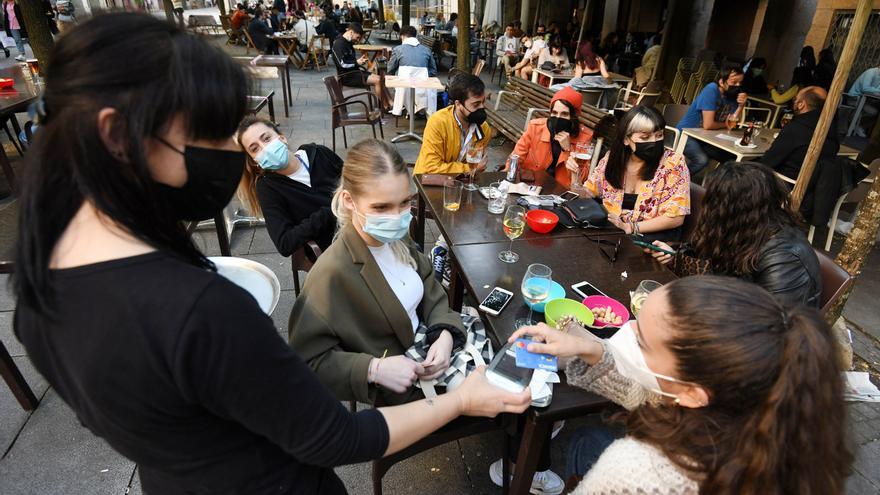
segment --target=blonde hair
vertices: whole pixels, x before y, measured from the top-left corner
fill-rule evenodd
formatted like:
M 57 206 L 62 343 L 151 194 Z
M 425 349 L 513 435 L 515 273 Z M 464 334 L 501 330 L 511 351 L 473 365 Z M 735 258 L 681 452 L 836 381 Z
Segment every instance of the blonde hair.
M 390 174 L 408 174 L 406 163 L 394 147 L 387 143 L 376 139 L 368 139 L 355 144 L 348 152 L 344 164 L 339 185 L 332 199 L 331 209 L 337 220 L 339 228 L 336 235 L 347 225 L 351 222 L 352 212 L 343 205 L 342 192 L 346 189 L 353 197 L 361 194 L 370 187 L 371 182 L 381 180 L 383 176 Z M 416 262 L 413 257 L 407 244 L 403 239 L 390 243 L 392 251 L 397 259 L 417 270 Z
M 248 209 L 253 216 L 262 217 L 262 210 L 257 197 L 256 190 L 256 183 L 266 172 L 259 166 L 246 150 L 242 140 L 243 134 L 251 127 L 257 124 L 263 124 L 281 136 L 280 128 L 274 123 L 264 118 L 253 116 L 248 116 L 241 122 L 235 135 L 235 141 L 246 154 L 246 165 L 242 174 L 237 192 L 238 198 Z

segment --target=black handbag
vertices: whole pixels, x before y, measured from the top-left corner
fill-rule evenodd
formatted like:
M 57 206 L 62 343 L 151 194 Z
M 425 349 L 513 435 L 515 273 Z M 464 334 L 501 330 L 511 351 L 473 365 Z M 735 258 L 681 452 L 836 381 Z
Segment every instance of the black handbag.
M 591 198 L 576 198 L 563 203 L 560 208 L 565 215 L 570 219 L 573 224 L 583 227 L 600 227 L 608 224 L 608 212 L 602 204 Z

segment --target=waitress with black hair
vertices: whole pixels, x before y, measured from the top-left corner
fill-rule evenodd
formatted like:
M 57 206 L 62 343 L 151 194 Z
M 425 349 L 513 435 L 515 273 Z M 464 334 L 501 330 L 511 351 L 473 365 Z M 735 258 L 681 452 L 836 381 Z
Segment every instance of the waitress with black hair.
M 180 221 L 209 218 L 221 211 L 235 192 L 246 160 L 231 138 L 246 111 L 247 80 L 242 68 L 217 48 L 153 16 L 129 13 L 99 15 L 66 33 L 64 42 L 53 46 L 45 91 L 45 120 L 28 154 L 23 181 L 14 285 L 17 301 L 14 329 L 35 366 L 88 429 L 135 463 L 147 494 L 338 494 L 346 489 L 331 467 L 370 460 L 399 451 L 462 414 L 493 416 L 501 412 L 522 412 L 530 403 L 530 391 L 514 396 L 489 385 L 482 372 L 473 373 L 458 389 L 442 396 L 400 406 L 349 413 L 279 336 L 271 320 L 247 292 L 216 274 L 212 263 L 196 248 Z M 133 52 L 140 54 L 139 64 L 127 63 Z
M 520 168 L 535 171 L 545 171 L 566 188 L 571 188 L 573 174 L 576 178 L 580 172 L 578 165 L 571 156 L 577 148 L 586 148 L 592 140 L 593 131 L 581 124 L 578 119 L 583 100 L 581 93 L 567 86 L 554 94 L 550 104 L 550 117 L 533 119 L 529 123 L 525 131 L 517 143 L 512 153 L 520 157 Z M 505 166 L 505 171 L 509 166 L 509 161 Z
M 602 200 L 611 222 L 627 234 L 643 234 L 651 240 L 679 240 L 684 217 L 690 213 L 690 176 L 683 156 L 664 148 L 664 137 L 665 121 L 660 113 L 651 107 L 635 106 L 621 118 L 609 152 L 602 158 L 585 183 L 588 193 Z

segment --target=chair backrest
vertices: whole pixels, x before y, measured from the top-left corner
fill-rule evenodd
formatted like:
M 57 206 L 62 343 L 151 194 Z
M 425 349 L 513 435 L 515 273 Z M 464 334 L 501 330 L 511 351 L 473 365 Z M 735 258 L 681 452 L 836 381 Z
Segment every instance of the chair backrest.
M 690 185 L 690 201 L 691 209 L 690 214 L 686 216 L 682 225 L 682 241 L 689 241 L 691 238 L 695 229 L 701 214 L 702 206 L 705 194 L 705 189 L 697 183 L 691 182 Z
M 337 104 L 343 101 L 344 97 L 341 84 L 339 82 L 336 76 L 328 76 L 323 78 L 324 83 L 328 91 L 331 100 L 331 104 Z
M 855 277 L 851 275 L 836 263 L 825 251 L 813 248 L 816 254 L 820 265 L 820 273 L 822 284 L 822 291 L 820 304 L 822 313 L 826 314 L 834 304 L 849 288 L 855 282 Z
M 281 286 L 277 276 L 268 267 L 255 261 L 243 258 L 220 256 L 222 257 L 208 257 L 216 265 L 217 273 L 238 285 L 252 295 L 264 312 L 269 316 L 273 312 L 280 298 Z
M 873 161 L 868 167 L 870 171 L 869 175 L 862 181 L 846 196 L 845 203 L 857 203 L 862 201 L 868 194 L 873 184 L 873 181 L 876 180 L 880 171 L 880 158 Z
M 295 296 L 298 296 L 300 291 L 299 270 L 308 273 L 322 252 L 319 246 L 313 241 L 308 241 L 305 245 L 291 254 L 291 264 L 294 280 Z
M 646 86 L 644 87 L 643 92 L 648 93 L 662 93 L 663 89 L 663 82 L 658 80 L 653 80 L 648 82 Z
M 647 90 L 642 93 L 637 102 L 638 105 L 649 107 L 653 107 L 655 105 L 661 94 L 660 92 L 647 92 Z
M 666 105 L 663 110 L 663 116 L 666 124 L 675 127 L 687 112 L 689 105 L 685 104 L 671 104 Z
M 583 103 L 592 106 L 597 107 L 600 100 L 605 91 L 602 90 L 581 90 L 580 92 L 583 96 Z

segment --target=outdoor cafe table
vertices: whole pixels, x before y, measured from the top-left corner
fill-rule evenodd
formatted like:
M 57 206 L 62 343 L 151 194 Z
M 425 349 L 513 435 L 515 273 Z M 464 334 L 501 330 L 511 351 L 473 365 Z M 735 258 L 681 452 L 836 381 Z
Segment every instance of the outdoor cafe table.
M 562 80 L 566 81 L 574 78 L 574 70 L 571 68 L 557 72 L 552 71 L 539 68 L 535 68 L 532 73 L 532 82 L 537 83 L 539 75 L 544 75 L 550 79 L 549 87 L 553 85 L 554 80 Z M 625 86 L 627 98 L 632 87 L 633 79 L 627 76 L 609 71 L 609 78 L 611 81 Z
M 288 56 L 292 60 L 297 64 L 298 68 L 302 69 L 307 61 L 299 52 L 297 49 L 299 42 L 297 36 L 292 32 L 280 32 L 280 33 L 269 36 L 269 38 L 275 40 Z
M 572 237 L 534 237 L 513 241 L 513 249 L 520 257 L 516 263 L 509 264 L 498 260 L 498 253 L 508 248 L 509 242 L 452 245 L 451 254 L 459 268 L 459 273 L 474 301 L 478 303 L 497 286 L 514 292 L 514 298 L 498 316 L 481 315 L 487 332 L 498 350 L 514 331 L 514 320 L 519 317 L 527 317 L 528 310 L 521 296 L 520 283 L 530 263 L 542 263 L 552 268 L 552 278 L 566 289 L 566 297 L 581 300 L 569 287 L 579 281 L 588 281 L 611 297 L 629 306 L 629 292 L 635 290 L 641 280 L 654 280 L 664 284 L 675 279 L 674 274 L 650 256 L 645 254 L 625 236 L 617 234 L 601 238 L 621 242 L 618 255 L 614 264 L 600 253 L 597 240 L 583 235 Z M 560 373 L 561 383 L 555 385 L 551 404 L 544 408 L 532 408 L 525 413 L 525 427 L 519 449 L 511 494 L 528 494 L 542 447 L 548 436 L 554 422 L 598 412 L 611 406 L 611 402 L 600 396 L 568 385 L 564 373 Z M 543 320 L 543 313 L 532 313 L 535 320 Z
M 285 117 L 289 117 L 288 109 L 292 104 L 292 93 L 290 79 L 290 70 L 289 72 L 290 61 L 289 57 L 285 55 L 259 55 L 253 59 L 251 63 L 259 67 L 274 67 L 278 69 L 283 70 L 284 74 L 282 78 L 282 88 Z
M 407 88 L 410 90 L 408 106 L 409 122 L 409 131 L 395 137 L 390 141 L 396 143 L 406 139 L 413 139 L 422 142 L 422 137 L 415 132 L 414 124 L 415 93 L 415 89 L 432 89 L 440 91 L 446 89 L 437 77 L 430 77 L 421 79 L 395 76 L 385 76 L 385 86 L 388 88 Z
M 0 120 L 10 119 L 17 137 L 21 131 L 18 122 L 14 116 L 15 113 L 23 112 L 27 110 L 29 106 L 43 90 L 35 82 L 34 78 L 28 66 L 19 64 L 0 69 L 0 78 L 13 79 L 13 87 L 0 89 Z M 16 184 L 15 175 L 4 149 L 0 146 L 0 165 L 12 191 L 16 191 Z
M 732 154 L 736 157 L 735 161 L 745 161 L 763 156 L 768 150 L 775 139 L 772 134 L 779 133 L 779 129 L 763 129 L 756 143 L 756 147 L 752 148 L 742 147 L 736 144 L 742 137 L 743 130 L 735 130 L 731 133 L 724 129 L 707 130 L 700 128 L 684 128 L 675 152 L 683 153 L 688 139 L 695 139 L 711 145 L 724 151 Z M 856 158 L 860 151 L 845 145 L 841 144 L 838 155 L 850 158 Z M 719 137 L 719 135 L 735 137 L 736 141 Z
M 378 56 L 384 52 L 391 49 L 387 46 L 376 45 L 372 44 L 358 44 L 354 45 L 354 49 L 366 54 L 369 56 L 371 61 L 375 61 Z
M 865 105 L 867 100 L 871 99 L 875 101 L 875 105 L 880 103 L 880 93 L 863 93 L 859 98 L 852 118 L 847 130 L 846 136 L 850 136 L 853 135 L 858 127 L 859 122 Z

